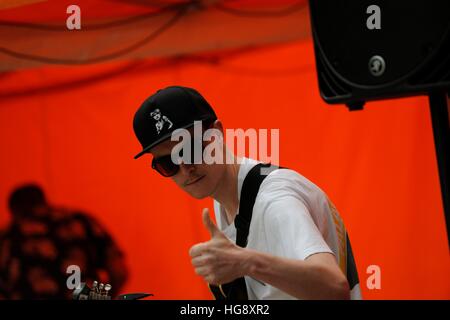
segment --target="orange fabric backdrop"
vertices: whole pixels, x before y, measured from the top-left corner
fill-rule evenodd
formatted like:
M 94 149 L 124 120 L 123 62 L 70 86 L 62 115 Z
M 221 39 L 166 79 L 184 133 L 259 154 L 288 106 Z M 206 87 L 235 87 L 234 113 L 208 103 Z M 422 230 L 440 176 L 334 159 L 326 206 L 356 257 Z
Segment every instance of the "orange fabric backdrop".
M 0 223 L 3 227 L 8 221 L 6 199 L 10 189 L 21 182 L 36 181 L 44 186 L 52 202 L 84 209 L 96 216 L 113 234 L 126 253 L 131 275 L 125 291 L 150 291 L 159 299 L 186 299 L 211 298 L 206 285 L 193 272 L 188 255 L 189 246 L 209 238 L 201 223 L 201 207 L 212 206 L 211 200 L 197 201 L 180 191 L 171 181 L 163 179 L 149 168 L 149 159 L 132 160 L 139 147 L 132 130 L 132 117 L 139 104 L 157 88 L 174 84 L 191 86 L 200 90 L 215 108 L 226 128 L 280 128 L 280 157 L 282 165 L 294 168 L 324 189 L 336 205 L 343 217 L 350 234 L 359 270 L 362 290 L 365 299 L 450 298 L 450 264 L 427 99 L 423 97 L 369 103 L 363 112 L 349 112 L 342 106 L 328 106 L 319 98 L 311 40 L 237 53 L 215 62 L 199 59 L 161 62 L 143 61 L 134 63 L 124 62 L 82 67 L 50 67 L 4 74 L 0 78 L 0 200 Z M 381 266 L 381 290 L 369 290 L 366 286 L 366 268 L 373 264 Z

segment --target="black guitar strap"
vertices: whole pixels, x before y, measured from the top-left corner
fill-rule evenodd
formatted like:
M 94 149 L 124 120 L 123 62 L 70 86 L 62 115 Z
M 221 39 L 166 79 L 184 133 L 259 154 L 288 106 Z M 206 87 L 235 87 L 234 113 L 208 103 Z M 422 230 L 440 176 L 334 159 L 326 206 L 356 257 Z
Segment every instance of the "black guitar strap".
M 269 164 L 263 164 L 261 163 L 254 166 L 248 173 L 243 182 L 240 198 L 239 209 L 238 215 L 236 217 L 234 223 L 237 231 L 236 236 L 236 244 L 241 247 L 246 247 L 247 243 L 250 226 L 254 204 L 261 184 L 270 172 L 280 168 L 280 167 Z M 243 277 L 235 280 L 229 283 L 218 286 L 209 285 L 211 290 L 217 300 L 248 300 L 247 290 L 245 280 Z

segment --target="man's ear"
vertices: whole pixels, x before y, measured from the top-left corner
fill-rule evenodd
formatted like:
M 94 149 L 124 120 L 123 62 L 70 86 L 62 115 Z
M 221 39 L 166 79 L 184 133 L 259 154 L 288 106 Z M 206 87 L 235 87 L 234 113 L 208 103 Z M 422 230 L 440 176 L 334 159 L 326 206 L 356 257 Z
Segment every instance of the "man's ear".
M 224 142 L 224 131 L 222 123 L 220 120 L 216 120 L 210 125 L 208 130 L 215 131 L 215 134 L 211 136 L 209 133 L 208 136 L 214 137 L 214 141 L 216 141 L 218 137 L 220 139 L 218 140 Z M 207 138 L 211 141 L 212 141 L 211 138 Z M 220 136 L 217 136 L 218 135 Z
M 220 131 L 222 134 L 223 136 L 224 132 L 222 122 L 218 119 L 214 121 L 211 127 Z

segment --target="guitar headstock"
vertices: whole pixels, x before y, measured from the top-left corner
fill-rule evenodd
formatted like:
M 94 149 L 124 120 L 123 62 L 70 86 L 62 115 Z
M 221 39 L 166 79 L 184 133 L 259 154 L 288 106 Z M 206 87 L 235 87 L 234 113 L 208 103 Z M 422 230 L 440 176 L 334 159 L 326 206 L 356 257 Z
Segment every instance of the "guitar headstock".
M 112 288 L 110 284 L 105 284 L 94 281 L 91 288 L 85 283 L 81 283 L 80 287 L 76 288 L 73 293 L 73 299 L 76 300 L 111 300 L 110 290 Z
M 79 287 L 74 290 L 72 295 L 74 300 L 112 300 L 111 294 L 112 285 L 108 284 L 98 283 L 97 281 L 93 281 L 92 288 L 85 283 L 81 283 Z M 130 293 L 128 294 L 122 294 L 113 300 L 136 300 L 144 298 L 149 296 L 153 296 L 152 294 L 144 293 Z

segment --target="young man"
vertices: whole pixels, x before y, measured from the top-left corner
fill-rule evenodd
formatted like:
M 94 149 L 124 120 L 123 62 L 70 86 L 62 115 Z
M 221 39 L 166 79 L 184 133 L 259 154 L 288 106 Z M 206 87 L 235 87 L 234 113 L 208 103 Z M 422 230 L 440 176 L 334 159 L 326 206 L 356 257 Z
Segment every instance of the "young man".
M 236 245 L 237 229 L 236 218 L 240 211 L 240 204 L 249 199 L 241 197 L 244 180 L 258 162 L 252 159 L 235 157 L 223 141 L 223 127 L 208 102 L 194 89 L 176 86 L 157 91 L 144 102 L 135 114 L 133 126 L 135 133 L 143 148 L 136 158 L 148 153 L 153 154 L 152 167 L 165 177 L 169 177 L 181 188 L 195 198 L 213 197 L 217 227 L 210 218 L 208 209 L 203 209 L 203 223 L 211 235 L 211 240 L 193 246 L 189 251 L 195 272 L 211 285 L 218 286 L 223 296 L 227 295 L 222 286 L 231 283 L 234 288 L 239 287 L 238 280 L 243 278 L 245 298 L 252 299 L 337 299 L 360 298 L 357 276 L 346 232 L 338 213 L 323 191 L 295 171 L 287 169 L 277 169 L 268 174 L 261 184 L 254 202 L 249 230 L 244 246 Z M 179 160 L 173 155 L 179 153 L 180 140 L 173 141 L 180 129 L 185 129 L 192 134 L 195 121 L 202 121 L 203 129 L 213 129 L 216 134 L 210 140 L 201 142 L 204 149 L 214 147 L 215 152 L 221 152 L 223 162 L 217 163 Z M 155 109 L 163 121 L 154 119 Z

